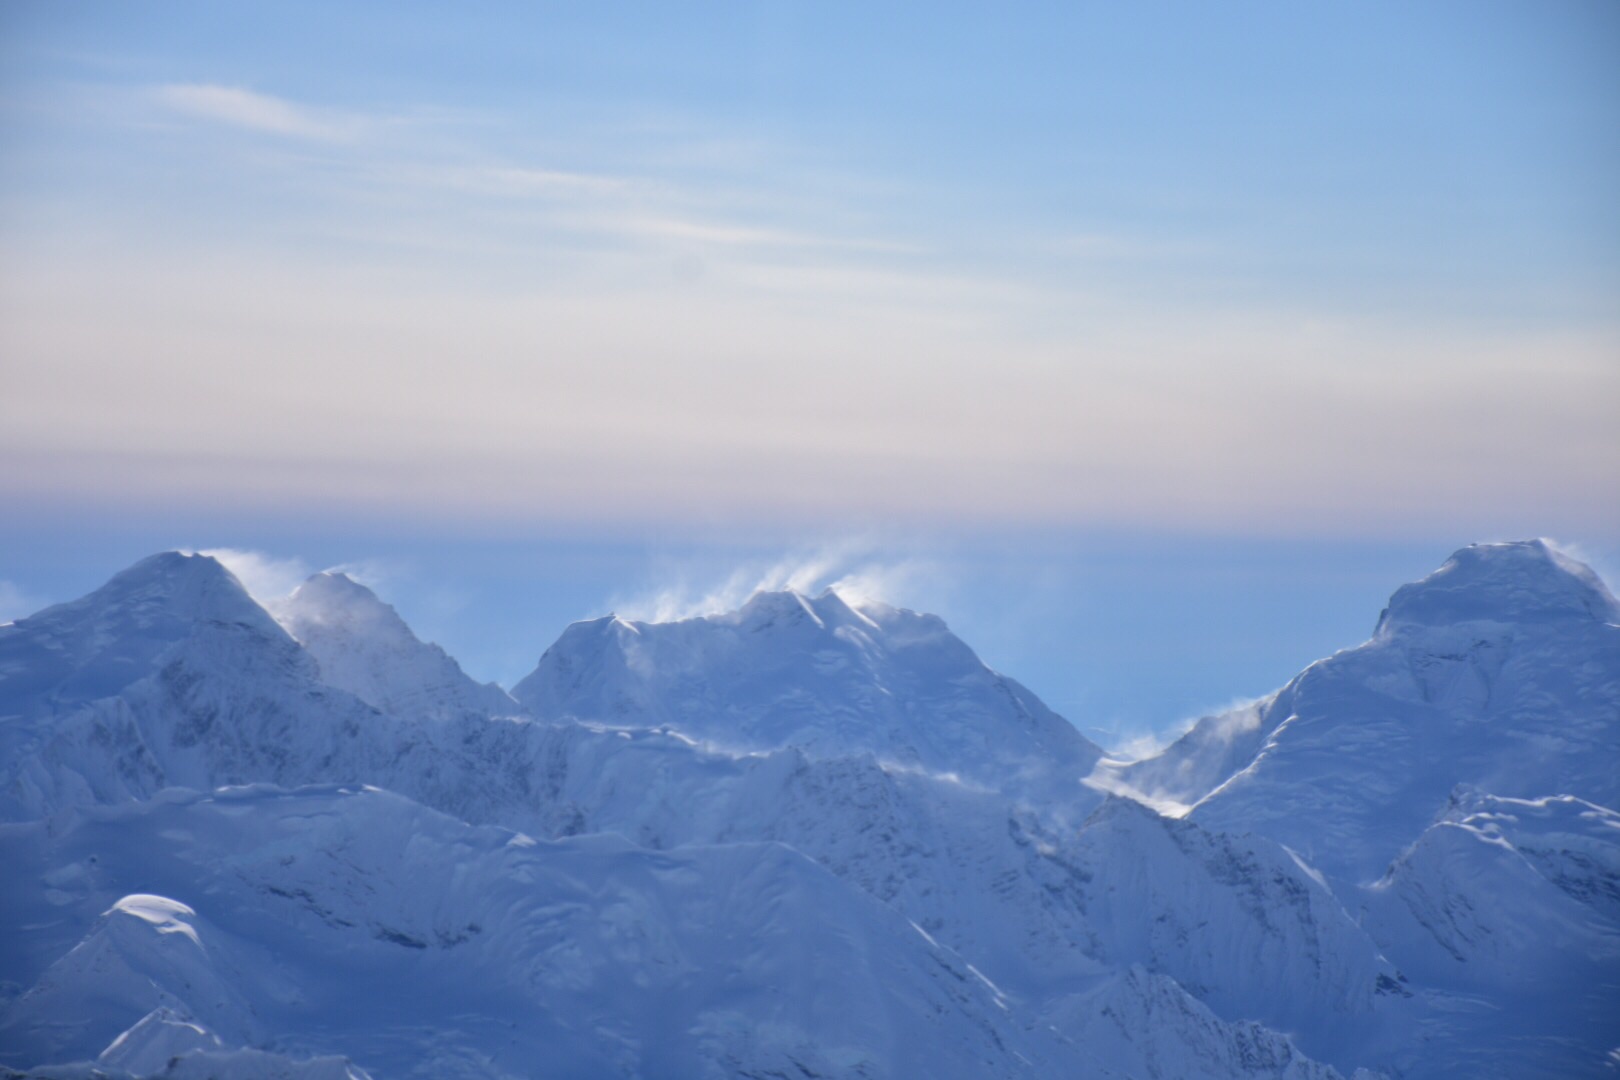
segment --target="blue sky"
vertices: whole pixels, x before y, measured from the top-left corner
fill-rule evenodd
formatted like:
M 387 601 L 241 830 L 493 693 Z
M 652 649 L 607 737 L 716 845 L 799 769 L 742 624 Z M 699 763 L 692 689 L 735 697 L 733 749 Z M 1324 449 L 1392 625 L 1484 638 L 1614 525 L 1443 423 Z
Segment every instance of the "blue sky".
M 1134 729 L 1268 686 L 1317 654 L 1364 633 L 1386 593 L 1469 539 L 1552 534 L 1609 560 L 1620 543 L 1620 83 L 1620 10 L 1610 3 L 881 5 L 23 4 L 0 11 L 0 499 L 0 601 L 60 600 L 155 546 L 250 548 L 313 565 L 392 560 L 394 599 L 484 676 L 506 679 L 564 623 L 684 582 L 698 598 L 729 578 L 838 551 L 843 573 L 880 567 L 901 601 L 939 607 L 989 658 L 1072 714 L 1089 710 Z M 479 604 L 433 601 L 457 587 Z

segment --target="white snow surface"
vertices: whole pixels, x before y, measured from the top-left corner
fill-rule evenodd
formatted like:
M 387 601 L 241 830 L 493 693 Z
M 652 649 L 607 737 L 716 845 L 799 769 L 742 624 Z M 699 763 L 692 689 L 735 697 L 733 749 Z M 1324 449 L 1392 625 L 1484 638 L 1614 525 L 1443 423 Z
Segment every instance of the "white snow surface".
M 1432 577 L 1398 591 L 1371 642 L 1322 662 L 1255 707 L 1202 723 L 1158 760 L 1108 769 L 1108 786 L 1193 809 L 1179 821 L 1081 784 L 1100 752 L 931 617 L 825 594 L 763 593 L 734 614 L 660 625 L 604 619 L 569 628 L 512 698 L 471 680 L 372 594 L 341 575 L 316 575 L 271 619 L 212 558 L 170 554 L 143 561 L 91 595 L 0 629 L 0 895 L 0 1063 L 42 1076 L 1043 1076 L 1268 1078 L 1604 1076 L 1620 994 L 1620 819 L 1614 812 L 1620 691 L 1615 600 L 1589 570 L 1537 542 L 1465 548 Z
M 1022 686 L 987 667 L 939 618 L 872 602 L 854 606 L 831 589 L 814 598 L 792 591 L 756 593 L 739 611 L 666 623 L 627 622 L 612 616 L 571 626 L 512 693 L 537 716 L 586 721 L 618 728 L 675 730 L 692 739 L 730 749 L 763 750 L 792 746 L 815 758 L 869 753 L 888 765 L 950 775 L 1003 790 L 1016 785 L 1038 796 L 1063 795 L 1089 773 L 1102 752 Z
M 1470 546 L 1458 552 L 1433 575 L 1397 590 L 1369 642 L 1312 665 L 1272 697 L 1252 707 L 1205 720 L 1156 758 L 1118 770 L 1123 786 L 1157 799 L 1191 806 L 1191 817 L 1219 831 L 1251 831 L 1277 839 L 1326 873 L 1355 882 L 1375 881 L 1419 832 L 1446 810 L 1453 788 L 1461 784 L 1498 795 L 1530 798 L 1566 793 L 1609 807 L 1620 803 L 1620 606 L 1594 573 L 1540 541 Z
M 469 713 L 496 717 L 522 711 L 500 686 L 475 682 L 440 646 L 421 642 L 392 607 L 380 601 L 372 591 L 338 571 L 314 574 L 271 612 L 315 661 L 323 682 L 348 692 L 382 712 L 413 718 L 438 719 Z
M 737 844 L 655 853 L 608 835 L 550 843 L 492 827 L 473 827 L 374 789 L 252 787 L 176 796 L 92 812 L 55 837 L 40 823 L 7 834 L 6 853 L 36 881 L 61 865 L 28 865 L 46 851 L 86 870 L 52 897 L 39 887 L 6 903 L 52 923 L 11 961 L 32 972 L 67 935 L 84 934 L 7 1012 L 0 1030 L 8 1055 L 28 1060 L 95 1058 L 157 1007 L 196 1020 L 227 1043 L 250 1042 L 295 1058 L 342 1052 L 365 1062 L 373 1075 L 430 1076 L 585 1076 L 792 1074 L 902 1076 L 1035 1076 L 1014 1048 L 1037 1060 L 1040 1038 L 1022 1034 L 990 985 L 884 905 L 781 844 Z M 90 915 L 132 882 L 196 898 L 210 915 L 157 895 L 127 896 Z

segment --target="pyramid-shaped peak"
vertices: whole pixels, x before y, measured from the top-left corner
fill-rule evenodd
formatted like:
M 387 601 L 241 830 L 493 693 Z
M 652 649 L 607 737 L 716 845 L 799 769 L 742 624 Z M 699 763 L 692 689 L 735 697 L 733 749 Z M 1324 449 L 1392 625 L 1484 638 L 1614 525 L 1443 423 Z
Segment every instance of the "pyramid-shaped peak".
M 338 570 L 329 570 L 315 573 L 299 586 L 295 593 L 303 592 L 313 595 L 327 595 L 377 599 L 371 589 Z
M 396 648 L 420 645 L 414 633 L 394 608 L 382 600 L 369 588 L 338 571 L 322 571 L 310 577 L 275 607 L 276 617 L 292 636 L 313 652 L 319 652 L 319 642 L 336 639 L 356 642 L 363 640 Z
M 440 718 L 466 712 L 509 716 L 517 711 L 515 703 L 498 687 L 473 681 L 441 647 L 420 640 L 397 611 L 367 587 L 338 570 L 314 574 L 275 609 L 279 621 L 317 663 L 323 681 L 350 693 L 383 712 L 409 717 Z
M 240 584 L 231 572 L 216 558 L 208 554 L 171 550 L 154 554 L 140 560 L 114 576 L 108 584 L 119 584 L 127 588 L 182 588 L 192 586 L 220 585 L 229 582 Z
M 81 599 L 49 609 L 34 616 L 34 620 L 100 618 L 122 612 L 143 624 L 155 618 L 204 619 L 257 624 L 269 621 L 264 611 L 248 594 L 240 582 L 219 560 L 207 555 L 168 550 L 145 558 L 113 576 L 106 584 Z
M 284 623 L 329 623 L 339 621 L 406 626 L 395 610 L 383 601 L 369 588 L 339 571 L 322 571 L 311 576 L 277 607 L 277 613 Z
M 1596 619 L 1602 621 L 1620 621 L 1620 604 L 1593 570 L 1546 541 L 1536 540 L 1473 544 L 1454 553 L 1440 568 L 1421 580 L 1398 589 L 1378 624 L 1380 632 L 1411 626 L 1441 626 L 1473 621 L 1538 622 L 1567 619 Z
M 0 713 L 48 714 L 69 704 L 108 697 L 157 670 L 176 649 L 200 633 L 216 641 L 221 630 L 233 637 L 244 629 L 265 648 L 293 647 L 286 634 L 222 564 L 211 556 L 170 551 L 146 558 L 113 576 L 105 585 L 78 599 L 53 606 L 0 629 Z

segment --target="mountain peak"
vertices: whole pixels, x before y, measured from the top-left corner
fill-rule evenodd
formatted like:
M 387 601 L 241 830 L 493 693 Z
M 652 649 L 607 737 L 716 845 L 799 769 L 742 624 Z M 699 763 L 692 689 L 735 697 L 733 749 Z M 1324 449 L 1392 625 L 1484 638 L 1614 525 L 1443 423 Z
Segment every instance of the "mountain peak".
M 936 617 L 878 604 L 854 606 L 832 589 L 815 596 L 786 590 L 757 592 L 736 611 L 671 622 L 625 622 L 612 618 L 573 624 L 543 656 L 534 672 L 515 686 L 512 694 L 540 718 L 581 720 L 621 728 L 672 729 L 720 748 L 751 752 L 795 747 L 817 758 L 870 755 L 899 767 L 959 775 L 994 785 L 1041 776 L 1067 789 L 1075 787 L 1100 753 L 1074 727 L 1017 684 L 991 670 Z
M 1592 569 L 1540 539 L 1513 542 L 1473 544 L 1454 553 L 1437 571 L 1396 591 L 1380 619 L 1377 632 L 1382 633 L 1409 626 L 1443 626 L 1467 622 L 1539 622 L 1570 619 L 1620 620 L 1620 604 Z
M 169 551 L 146 557 L 112 577 L 105 585 L 78 599 L 50 607 L 0 629 L 0 715 L 7 711 L 3 701 L 14 696 L 44 709 L 109 696 L 148 674 L 171 647 L 191 637 L 200 626 L 221 625 L 237 627 L 292 646 L 279 626 L 219 561 L 206 555 Z
M 265 629 L 271 621 L 262 607 L 250 597 L 238 579 L 216 559 L 208 555 L 169 551 L 146 557 L 113 576 L 105 585 L 81 598 L 40 611 L 16 624 L 60 634 L 77 627 L 99 626 L 103 634 L 111 634 L 115 623 L 121 632 L 138 631 L 170 638 L 189 631 L 190 622 L 201 620 L 241 623 Z
M 239 618 L 252 610 L 256 621 L 262 614 L 241 583 L 222 563 L 210 555 L 175 550 L 162 552 L 144 558 L 117 574 L 104 586 L 85 599 L 98 598 L 103 606 L 132 602 L 162 605 L 165 609 L 198 617 L 220 617 Z
M 371 633 L 381 632 L 393 635 L 411 635 L 409 628 L 393 607 L 384 602 L 370 589 L 339 571 L 324 571 L 312 575 L 277 606 L 277 615 L 295 637 L 301 638 L 299 628 L 340 623 L 364 626 Z
M 294 591 L 320 595 L 348 596 L 362 598 L 377 599 L 373 591 L 341 571 L 335 570 L 316 572 Z
M 515 712 L 515 703 L 498 687 L 473 681 L 447 653 L 436 645 L 422 642 L 393 607 L 380 599 L 371 589 L 336 570 L 314 574 L 275 609 L 278 620 L 317 662 L 323 681 L 355 695 L 381 711 L 402 716 L 438 719 L 464 711 L 503 715 Z

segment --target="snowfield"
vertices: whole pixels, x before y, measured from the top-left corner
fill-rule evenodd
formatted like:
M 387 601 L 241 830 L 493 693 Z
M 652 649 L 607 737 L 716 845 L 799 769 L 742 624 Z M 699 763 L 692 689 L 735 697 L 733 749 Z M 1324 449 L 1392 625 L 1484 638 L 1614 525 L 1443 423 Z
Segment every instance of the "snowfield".
M 1112 761 L 1023 687 L 988 668 L 936 617 L 827 594 L 761 593 L 730 614 L 659 624 L 600 618 L 567 630 L 512 692 L 474 681 L 367 589 L 338 573 L 319 574 L 267 611 L 213 558 L 166 553 L 141 561 L 90 595 L 0 628 L 0 1073 L 50 1077 L 496 1077 L 889 1078 L 1068 1077 L 1278 1080 L 1610 1076 L 1620 1047 L 1620 605 L 1590 569 L 1538 541 L 1466 547 L 1428 578 L 1398 589 L 1369 641 L 1313 665 L 1265 701 L 1201 723 L 1153 760 Z

